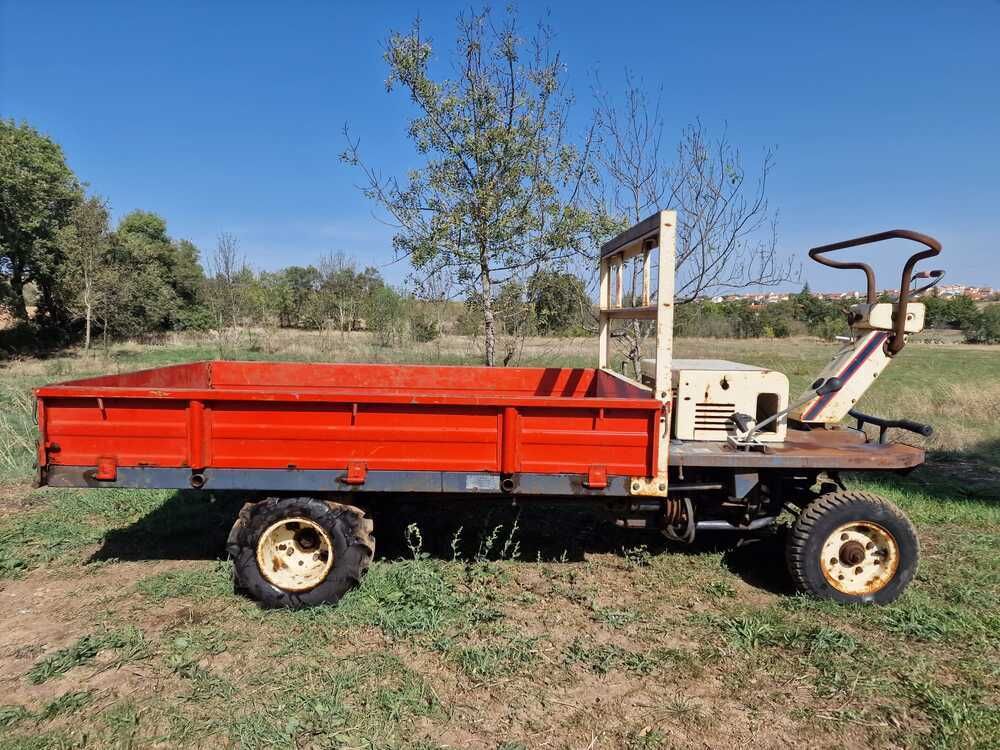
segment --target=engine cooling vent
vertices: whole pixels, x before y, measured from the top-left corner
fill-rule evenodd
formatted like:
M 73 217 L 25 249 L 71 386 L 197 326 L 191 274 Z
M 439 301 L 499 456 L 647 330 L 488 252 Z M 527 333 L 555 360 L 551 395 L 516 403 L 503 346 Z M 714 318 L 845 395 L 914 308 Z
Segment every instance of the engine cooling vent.
M 730 425 L 730 417 L 735 411 L 735 403 L 697 403 L 695 409 L 695 423 L 694 427 L 696 432 L 708 431 L 726 434 Z

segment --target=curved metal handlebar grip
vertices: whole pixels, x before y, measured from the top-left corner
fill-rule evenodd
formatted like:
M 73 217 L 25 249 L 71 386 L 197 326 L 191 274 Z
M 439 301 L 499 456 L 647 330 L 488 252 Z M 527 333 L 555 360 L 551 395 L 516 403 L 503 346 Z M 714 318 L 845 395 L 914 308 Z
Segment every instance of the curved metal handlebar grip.
M 931 279 L 930 282 L 921 287 L 915 287 L 911 289 L 910 297 L 915 298 L 937 285 L 942 280 L 945 275 L 944 270 L 931 270 L 913 274 L 912 280 L 923 279 Z
M 912 255 L 906 262 L 903 269 L 893 336 L 888 345 L 889 354 L 897 354 L 905 346 L 904 332 L 906 320 L 906 309 L 910 294 L 913 268 L 918 261 L 938 255 L 942 248 L 937 240 L 929 236 L 912 230 L 895 229 L 888 231 L 856 238 L 813 248 L 808 251 L 809 257 L 826 266 L 835 268 L 863 270 L 867 280 L 867 303 L 874 304 L 877 298 L 877 291 L 874 272 L 868 264 L 861 262 L 848 262 L 836 261 L 822 256 L 826 253 L 842 249 L 875 243 L 890 239 L 906 239 L 925 245 L 926 249 Z

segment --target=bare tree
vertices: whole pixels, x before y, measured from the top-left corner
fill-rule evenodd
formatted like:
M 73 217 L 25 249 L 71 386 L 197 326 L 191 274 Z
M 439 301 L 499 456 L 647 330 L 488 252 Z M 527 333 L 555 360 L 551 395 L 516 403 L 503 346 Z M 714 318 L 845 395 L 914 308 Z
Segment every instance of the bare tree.
M 712 139 L 699 121 L 685 128 L 671 160 L 665 145 L 661 89 L 651 95 L 627 73 L 622 105 L 597 86 L 595 120 L 600 139 L 594 157 L 600 171 L 600 189 L 592 194 L 608 213 L 618 218 L 620 228 L 632 224 L 661 209 L 674 209 L 678 212 L 675 303 L 686 304 L 716 289 L 772 286 L 796 277 L 794 264 L 780 259 L 776 249 L 776 213 L 771 211 L 766 196 L 767 181 L 774 166 L 774 149 L 766 149 L 755 175 L 747 174 L 741 149 L 731 143 L 725 133 Z M 642 343 L 649 327 L 632 320 L 620 334 L 636 377 L 639 373 Z M 631 262 L 631 290 L 637 289 L 640 270 L 639 256 Z
M 218 235 L 217 245 L 212 257 L 211 266 L 218 294 L 214 302 L 217 311 L 220 327 L 224 327 L 228 322 L 235 328 L 239 326 L 242 303 L 242 293 L 243 281 L 248 269 L 245 258 L 240 251 L 237 237 L 224 231 Z

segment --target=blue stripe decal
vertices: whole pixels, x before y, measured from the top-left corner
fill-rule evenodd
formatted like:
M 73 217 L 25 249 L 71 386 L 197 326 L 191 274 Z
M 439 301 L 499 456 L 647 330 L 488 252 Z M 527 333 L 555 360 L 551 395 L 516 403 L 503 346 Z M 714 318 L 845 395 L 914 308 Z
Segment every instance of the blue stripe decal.
M 862 363 L 870 357 L 888 338 L 888 333 L 880 333 L 873 338 L 853 359 L 839 376 L 845 385 L 846 383 L 860 367 Z M 813 405 L 803 417 L 804 422 L 814 418 L 834 397 L 838 391 L 824 395 Z

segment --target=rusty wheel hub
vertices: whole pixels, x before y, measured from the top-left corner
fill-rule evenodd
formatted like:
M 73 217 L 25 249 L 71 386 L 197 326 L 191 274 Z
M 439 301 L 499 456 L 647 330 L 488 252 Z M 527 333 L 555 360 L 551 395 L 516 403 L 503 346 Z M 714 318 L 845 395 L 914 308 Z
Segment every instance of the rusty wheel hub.
M 820 565 L 826 579 L 837 590 L 850 595 L 859 595 L 875 593 L 885 587 L 894 577 L 899 565 L 899 549 L 895 538 L 883 527 L 873 522 L 865 521 L 855 521 L 841 526 L 828 536 L 822 547 Z
M 866 554 L 865 547 L 859 541 L 851 540 L 846 542 L 840 547 L 839 558 L 842 564 L 848 566 L 856 566 L 864 561 Z
M 261 534 L 256 551 L 257 563 L 263 577 L 275 586 L 286 591 L 300 592 L 314 588 L 324 580 L 332 567 L 334 557 L 332 542 L 329 535 L 320 525 L 308 518 L 296 517 L 283 519 L 274 523 Z

